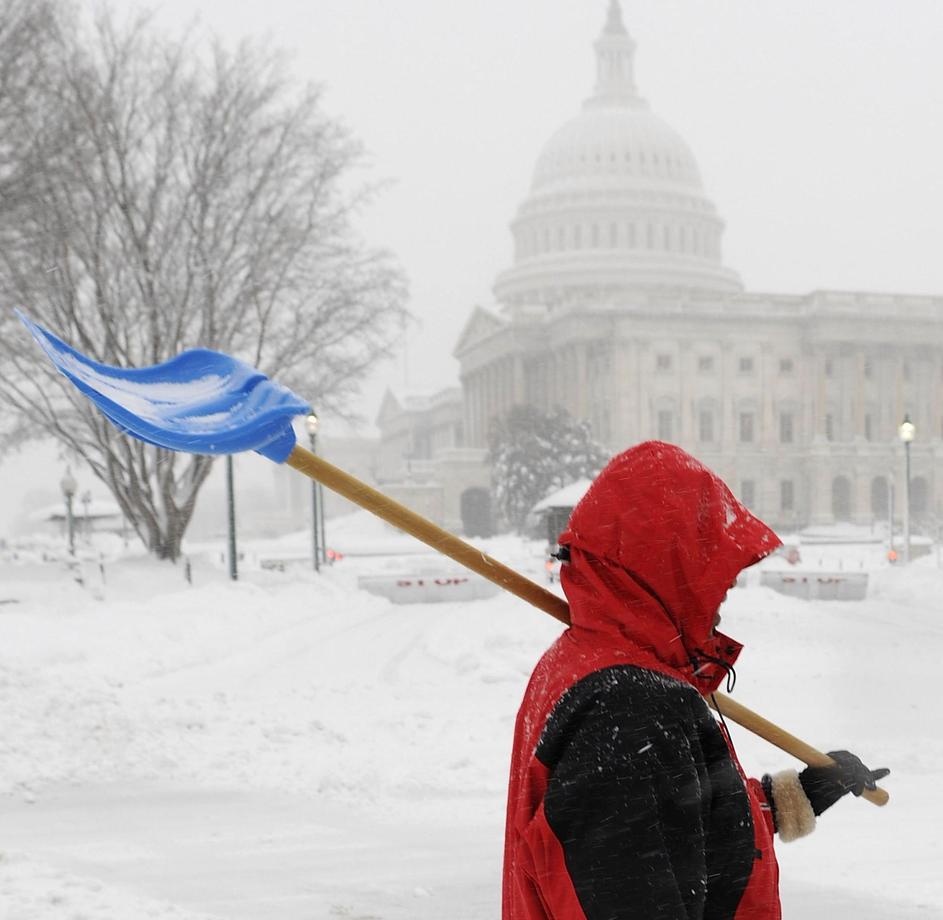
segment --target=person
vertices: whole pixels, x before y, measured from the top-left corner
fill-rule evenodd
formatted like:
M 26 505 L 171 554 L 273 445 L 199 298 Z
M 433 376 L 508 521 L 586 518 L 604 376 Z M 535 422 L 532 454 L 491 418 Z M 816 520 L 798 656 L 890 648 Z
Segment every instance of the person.
M 812 831 L 816 817 L 849 791 L 859 794 L 888 772 L 868 769 L 853 753 L 833 752 L 834 766 L 746 779 L 723 724 L 713 717 L 705 700 L 732 671 L 742 646 L 716 629 L 721 602 L 743 569 L 761 560 L 781 543 L 772 530 L 740 504 L 717 476 L 678 447 L 652 440 L 625 451 L 608 464 L 576 507 L 559 541 L 562 556 L 561 583 L 570 604 L 571 625 L 536 664 L 516 721 L 509 787 L 503 886 L 503 920 L 778 920 L 781 915 L 773 835 L 791 841 Z

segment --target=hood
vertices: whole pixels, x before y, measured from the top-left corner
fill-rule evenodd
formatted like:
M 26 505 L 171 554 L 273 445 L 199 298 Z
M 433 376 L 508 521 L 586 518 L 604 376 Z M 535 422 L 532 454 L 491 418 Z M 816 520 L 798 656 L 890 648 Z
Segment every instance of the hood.
M 774 532 L 739 503 L 719 477 L 682 449 L 656 440 L 640 444 L 615 457 L 602 471 L 572 513 L 566 530 L 557 539 L 570 549 L 570 560 L 562 567 L 561 582 L 570 603 L 573 637 L 604 641 L 633 655 L 641 664 L 682 676 L 702 692 L 714 691 L 725 673 L 724 664 L 732 665 L 742 646 L 712 629 L 714 617 L 727 592 L 743 569 L 757 562 L 781 543 Z

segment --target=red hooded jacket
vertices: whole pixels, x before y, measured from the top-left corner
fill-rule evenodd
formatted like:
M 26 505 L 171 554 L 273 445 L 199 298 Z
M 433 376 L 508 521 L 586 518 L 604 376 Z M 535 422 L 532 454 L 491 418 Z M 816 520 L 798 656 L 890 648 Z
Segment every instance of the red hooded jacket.
M 740 571 L 765 556 L 781 542 L 772 531 L 741 505 L 718 477 L 681 449 L 661 442 L 645 442 L 612 459 L 577 506 L 559 543 L 569 548 L 570 558 L 562 567 L 561 581 L 570 604 L 572 625 L 544 655 L 532 675 L 517 720 L 510 777 L 504 867 L 503 920 L 779 920 L 778 871 L 772 846 L 773 822 L 759 782 L 745 779 L 722 728 L 711 714 L 701 694 L 714 692 L 742 646 L 713 629 L 714 615 Z

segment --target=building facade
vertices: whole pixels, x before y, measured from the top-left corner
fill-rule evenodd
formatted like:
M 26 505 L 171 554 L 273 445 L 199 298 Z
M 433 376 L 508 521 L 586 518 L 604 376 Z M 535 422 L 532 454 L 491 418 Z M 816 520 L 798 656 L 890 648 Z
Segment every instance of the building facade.
M 461 531 L 470 536 L 490 536 L 494 528 L 490 495 L 490 477 L 485 446 L 468 448 L 465 442 L 463 392 L 457 385 L 431 393 L 398 395 L 388 390 L 383 398 L 376 422 L 380 432 L 380 446 L 374 479 L 384 491 L 399 502 L 453 531 Z
M 512 220 L 513 260 L 494 282 L 495 308 L 472 310 L 454 348 L 462 384 L 422 398 L 398 399 L 389 393 L 380 411 L 381 449 L 377 479 L 389 492 L 451 529 L 480 534 L 490 530 L 488 436 L 492 423 L 520 403 L 549 411 L 558 406 L 591 425 L 595 438 L 614 454 L 649 437 L 677 443 L 716 470 L 746 504 L 781 531 L 840 522 L 877 526 L 902 516 L 905 491 L 904 450 L 897 429 L 907 415 L 918 431 L 912 446 L 911 507 L 914 530 L 931 530 L 943 517 L 943 298 L 830 290 L 793 295 L 748 292 L 722 256 L 723 220 L 705 191 L 693 153 L 681 136 L 654 113 L 637 89 L 634 73 L 635 45 L 624 25 L 618 0 L 610 0 L 606 22 L 595 44 L 596 84 L 581 110 L 550 137 L 537 158 L 530 187 Z
M 455 347 L 463 396 L 463 435 L 466 448 L 485 449 L 491 421 L 521 402 L 547 410 L 560 405 L 576 418 L 588 420 L 597 439 L 614 453 L 649 437 L 675 442 L 718 471 L 747 505 L 780 529 L 845 521 L 869 525 L 887 519 L 896 482 L 899 510 L 904 498 L 904 451 L 897 430 L 906 413 L 918 432 L 912 446 L 911 504 L 915 526 L 931 527 L 943 508 L 943 476 L 937 473 L 943 454 L 943 298 L 823 290 L 800 296 L 747 292 L 722 257 L 723 222 L 704 189 L 693 154 L 681 136 L 656 115 L 639 93 L 634 80 L 635 45 L 624 26 L 618 0 L 612 0 L 604 28 L 595 45 L 597 85 L 580 112 L 552 136 L 538 156 L 531 185 L 512 222 L 513 262 L 495 281 L 496 310 L 474 309 Z

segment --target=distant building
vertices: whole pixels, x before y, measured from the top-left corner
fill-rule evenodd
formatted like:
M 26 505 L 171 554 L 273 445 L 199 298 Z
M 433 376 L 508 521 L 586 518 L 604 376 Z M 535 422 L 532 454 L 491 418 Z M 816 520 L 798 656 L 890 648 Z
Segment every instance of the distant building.
M 463 450 L 484 452 L 491 422 L 521 402 L 548 410 L 558 405 L 591 424 L 595 437 L 613 452 L 653 437 L 680 444 L 720 473 L 748 506 L 780 529 L 843 521 L 867 523 L 887 518 L 895 479 L 900 509 L 903 492 L 903 450 L 896 431 L 906 412 L 919 432 L 912 446 L 912 506 L 917 526 L 941 514 L 943 499 L 943 369 L 943 297 L 817 290 L 802 296 L 747 292 L 722 257 L 723 222 L 704 189 L 694 156 L 681 136 L 656 115 L 638 92 L 634 77 L 635 44 L 624 27 L 619 2 L 611 0 L 607 20 L 595 45 L 597 86 L 580 111 L 553 135 L 538 156 L 530 189 L 512 221 L 513 262 L 495 281 L 496 310 L 473 309 L 454 351 L 460 363 Z M 428 479 L 443 486 L 442 506 L 454 507 L 461 490 L 488 482 L 486 472 L 446 487 L 433 462 Z M 405 416 L 396 443 L 413 445 Z M 396 452 L 384 434 L 384 451 Z
M 268 487 L 259 491 L 263 503 L 247 510 L 247 522 L 257 533 L 274 536 L 310 526 L 312 507 L 312 485 L 310 480 L 284 465 L 269 465 L 265 467 L 275 486 L 274 502 Z M 380 442 L 376 437 L 319 435 L 316 444 L 317 455 L 370 485 L 376 482 Z M 329 489 L 322 487 L 321 493 L 324 503 L 324 515 L 327 520 L 356 511 L 357 506 Z M 309 447 L 308 436 L 299 433 L 298 440 L 305 448 Z
M 129 530 L 120 507 L 112 501 L 99 499 L 84 501 L 80 500 L 74 503 L 71 524 L 75 538 L 87 538 L 94 533 L 104 533 L 127 534 Z M 69 516 L 63 501 L 32 512 L 27 517 L 32 524 L 46 525 L 46 531 L 67 537 L 70 524 Z
M 312 516 L 312 481 L 285 464 L 273 464 L 253 453 L 234 456 L 235 507 L 237 528 L 240 539 L 281 537 L 296 531 L 310 531 Z M 318 455 L 366 483 L 374 483 L 379 440 L 375 438 L 329 434 L 318 436 L 316 446 Z M 218 463 L 200 494 L 200 500 L 188 533 L 188 539 L 203 540 L 225 538 L 227 531 L 228 514 L 224 464 Z M 358 507 L 328 488 L 321 487 L 324 515 L 327 522 L 326 535 L 330 547 L 332 519 L 356 511 Z M 298 444 L 309 448 L 309 439 L 302 426 L 298 424 Z
M 376 479 L 385 492 L 412 509 L 454 531 L 461 531 L 470 536 L 489 536 L 493 529 L 490 501 L 490 482 L 484 446 L 470 449 L 465 446 L 464 409 L 462 390 L 456 386 L 427 394 L 411 394 L 398 397 L 388 390 L 383 399 L 377 418 L 380 440 Z

